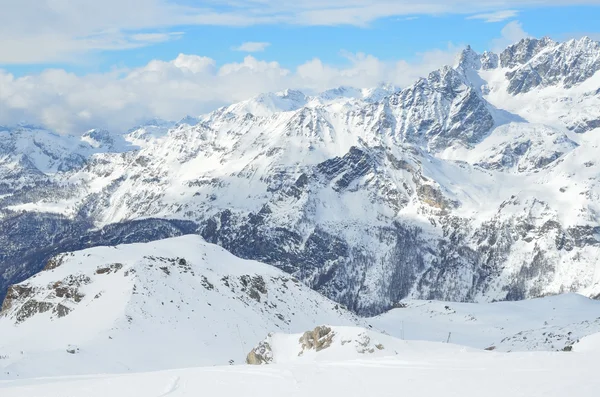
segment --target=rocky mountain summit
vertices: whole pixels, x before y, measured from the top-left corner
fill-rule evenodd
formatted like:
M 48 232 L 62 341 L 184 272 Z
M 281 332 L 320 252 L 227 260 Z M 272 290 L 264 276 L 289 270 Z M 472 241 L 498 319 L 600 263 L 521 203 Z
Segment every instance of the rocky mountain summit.
M 343 87 L 312 96 L 296 91 L 267 94 L 177 123 L 152 122 L 119 135 L 95 130 L 78 137 L 65 137 L 28 126 L 0 131 L 0 228 L 9 232 L 0 237 L 0 291 L 38 272 L 58 253 L 100 245 L 140 242 L 194 233 L 242 258 L 258 260 L 280 268 L 330 298 L 361 314 L 379 314 L 405 298 L 469 301 L 515 300 L 572 291 L 592 296 L 600 295 L 600 276 L 597 259 L 600 248 L 600 164 L 597 158 L 600 130 L 600 44 L 588 38 L 560 43 L 547 39 L 525 39 L 500 53 L 477 53 L 469 47 L 460 54 L 455 65 L 441 68 L 402 90 L 385 84 L 368 91 Z

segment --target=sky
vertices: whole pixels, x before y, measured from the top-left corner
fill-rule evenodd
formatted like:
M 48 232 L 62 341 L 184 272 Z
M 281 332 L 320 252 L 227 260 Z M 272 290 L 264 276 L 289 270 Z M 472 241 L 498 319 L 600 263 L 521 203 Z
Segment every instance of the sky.
M 427 0 L 418 2 L 402 0 L 92 0 L 0 0 L 0 125 L 13 125 L 19 123 L 38 124 L 61 133 L 80 133 L 91 128 L 126 129 L 151 118 L 177 120 L 189 115 L 197 116 L 224 105 L 249 98 L 260 93 L 293 88 L 312 93 L 343 85 L 371 87 L 385 81 L 403 87 L 443 65 L 452 64 L 457 53 L 468 44 L 478 51 L 499 51 L 525 37 L 550 37 L 559 41 L 588 36 L 600 40 L 600 0 Z

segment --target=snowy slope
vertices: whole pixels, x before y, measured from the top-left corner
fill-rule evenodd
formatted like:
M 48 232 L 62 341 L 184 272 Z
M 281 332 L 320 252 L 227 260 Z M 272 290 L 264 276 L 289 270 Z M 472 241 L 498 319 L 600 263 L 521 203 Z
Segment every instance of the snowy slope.
M 597 376 L 597 352 L 577 353 L 515 353 L 475 352 L 450 345 L 416 343 L 408 344 L 393 357 L 325 362 L 276 364 L 268 366 L 237 366 L 183 369 L 159 372 L 122 375 L 99 375 L 88 377 L 22 380 L 0 382 L 0 393 L 4 397 L 51 397 L 76 396 L 97 397 L 165 396 L 182 397 L 204 395 L 231 397 L 242 396 L 346 396 L 350 397 L 407 395 L 414 396 L 434 396 L 473 397 L 483 395 L 494 397 L 514 396 L 519 397 L 539 396 L 552 397 L 574 396 L 579 397 L 596 397 L 600 383 Z
M 150 243 L 97 248 L 61 255 L 49 262 L 47 269 L 23 283 L 12 287 L 4 303 L 0 320 L 0 377 L 9 378 L 143 371 L 217 364 L 242 363 L 252 346 L 270 332 L 299 332 L 322 323 L 353 325 L 362 323 L 348 312 L 277 269 L 257 262 L 238 259 L 219 247 L 205 242 L 199 236 L 184 236 Z
M 392 336 L 409 340 L 446 341 L 450 335 L 450 342 L 480 349 L 491 348 L 497 351 L 558 351 L 572 345 L 582 338 L 600 331 L 600 302 L 575 294 L 568 294 L 517 302 L 503 302 L 479 304 L 432 301 L 404 301 L 402 306 L 369 320 L 374 327 L 384 330 Z
M 597 354 L 600 350 L 600 333 L 596 333 L 583 338 L 577 343 L 573 347 L 573 351 L 578 352 L 591 352 Z
M 0 156 L 4 157 L 19 156 L 26 159 L 40 172 L 46 174 L 51 174 L 61 171 L 67 171 L 81 166 L 87 158 L 96 153 L 114 152 L 118 153 L 134 149 L 134 147 L 121 136 L 112 134 L 104 130 L 91 130 L 84 133 L 80 136 L 60 135 L 51 132 L 40 127 L 30 126 L 22 126 L 12 129 L 0 129 Z

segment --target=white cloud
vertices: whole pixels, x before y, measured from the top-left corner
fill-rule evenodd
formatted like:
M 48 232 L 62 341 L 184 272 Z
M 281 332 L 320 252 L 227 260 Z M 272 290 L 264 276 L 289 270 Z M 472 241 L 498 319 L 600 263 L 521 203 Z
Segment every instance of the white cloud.
M 0 64 L 17 64 L 71 61 L 90 51 L 120 50 L 155 44 L 159 41 L 174 39 L 180 36 L 167 33 L 172 30 L 182 31 L 184 26 L 201 25 L 245 26 L 263 24 L 328 25 L 348 24 L 363 27 L 376 19 L 395 16 L 402 17 L 413 17 L 423 15 L 458 14 L 488 15 L 487 20 L 499 20 L 505 9 L 548 6 L 587 4 L 600 4 L 600 0 L 429 0 L 416 2 L 412 0 L 229 0 L 222 1 L 214 0 L 199 1 L 183 0 L 80 0 L 76 1 L 60 0 L 0 0 Z
M 497 11 L 495 12 L 478 14 L 467 17 L 467 19 L 479 19 L 489 23 L 501 22 L 514 17 L 518 15 L 519 11 L 515 10 L 504 10 L 502 11 Z
M 519 41 L 522 39 L 531 36 L 526 32 L 524 30 L 522 24 L 518 21 L 512 21 L 504 26 L 501 32 L 501 37 L 493 40 L 491 44 L 492 51 L 499 52 L 506 48 L 506 47 Z
M 238 51 L 251 53 L 258 52 L 263 52 L 266 48 L 270 46 L 271 44 L 267 42 L 245 42 L 240 45 L 240 46 L 233 48 L 233 50 Z
M 143 33 L 131 34 L 130 38 L 133 42 L 152 43 L 159 43 L 168 41 L 179 38 L 185 34 L 182 32 L 175 32 L 161 33 L 157 32 L 155 33 Z
M 78 133 L 91 128 L 107 128 L 114 131 L 125 130 L 145 119 L 158 118 L 177 120 L 187 115 L 198 115 L 230 103 L 247 99 L 262 92 L 277 91 L 289 88 L 301 89 L 308 93 L 321 91 L 342 85 L 362 87 L 373 87 L 384 80 L 402 86 L 412 84 L 416 79 L 445 64 L 451 64 L 459 48 L 449 44 L 448 48 L 418 54 L 415 61 L 385 62 L 371 55 L 346 53 L 347 65 L 343 67 L 329 65 L 318 59 L 313 59 L 292 70 L 282 67 L 279 63 L 263 61 L 249 55 L 241 62 L 226 64 L 218 67 L 213 59 L 194 55 L 181 55 L 169 62 L 155 60 L 140 68 L 129 70 L 116 70 L 109 73 L 80 76 L 58 69 L 48 70 L 41 73 L 17 78 L 0 70 L 0 125 L 24 122 L 41 124 L 62 133 Z

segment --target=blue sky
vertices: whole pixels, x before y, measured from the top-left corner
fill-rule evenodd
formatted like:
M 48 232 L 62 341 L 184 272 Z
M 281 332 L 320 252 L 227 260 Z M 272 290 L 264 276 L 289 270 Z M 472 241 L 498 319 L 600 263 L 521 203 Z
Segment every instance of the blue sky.
M 276 62 L 287 68 L 293 68 L 315 57 L 336 67 L 348 61 L 345 53 L 365 53 L 387 61 L 402 59 L 412 61 L 417 54 L 436 49 L 446 49 L 452 46 L 460 47 L 469 44 L 479 51 L 491 49 L 494 40 L 500 37 L 502 28 L 510 21 L 518 21 L 526 33 L 535 37 L 550 36 L 558 41 L 587 34 L 600 39 L 600 5 L 578 5 L 573 6 L 556 6 L 514 7 L 486 12 L 460 14 L 446 13 L 429 15 L 425 13 L 386 16 L 367 21 L 362 25 L 337 24 L 311 25 L 292 23 L 271 22 L 240 26 L 235 25 L 177 24 L 173 26 L 149 26 L 141 29 L 129 30 L 133 34 L 153 34 L 170 37 L 154 44 L 151 40 L 137 48 L 98 49 L 93 47 L 68 53 L 58 59 L 38 59 L 19 61 L 0 61 L 1 68 L 17 76 L 37 73 L 48 68 L 60 68 L 79 74 L 105 72 L 118 68 L 131 68 L 140 67 L 155 59 L 172 60 L 180 53 L 201 55 L 214 59 L 217 65 L 241 61 L 248 52 L 262 59 Z M 262 51 L 236 51 L 245 42 L 266 43 Z M 498 15 L 497 20 L 469 19 L 482 14 Z M 190 0 L 182 4 L 197 5 L 205 3 Z
M 371 87 L 383 81 L 404 87 L 441 66 L 453 63 L 458 52 L 469 43 L 476 51 L 499 50 L 523 38 L 548 36 L 560 41 L 587 35 L 600 40 L 600 0 L 422 0 L 416 3 L 412 0 L 202 0 L 0 0 L 0 125 L 11 125 L 22 122 L 40 124 L 59 132 L 77 133 L 90 128 L 126 129 L 146 119 L 157 118 L 177 120 L 187 115 L 197 116 L 227 104 L 247 99 L 260 93 L 292 88 L 312 93 L 344 85 Z

